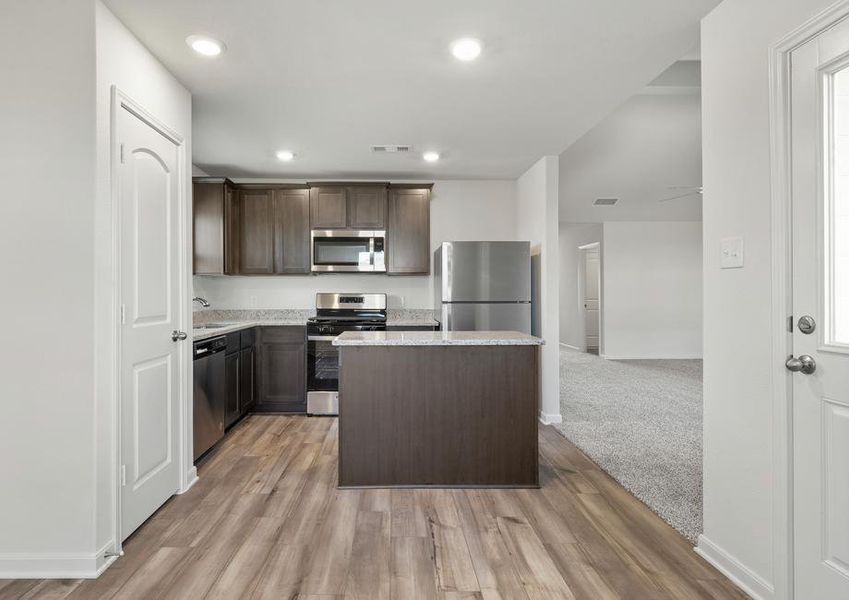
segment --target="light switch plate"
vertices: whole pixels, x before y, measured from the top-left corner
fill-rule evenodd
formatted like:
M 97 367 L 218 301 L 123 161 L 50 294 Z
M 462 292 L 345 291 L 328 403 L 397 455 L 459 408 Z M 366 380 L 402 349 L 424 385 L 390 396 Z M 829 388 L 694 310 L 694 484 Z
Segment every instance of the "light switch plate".
M 721 250 L 720 269 L 742 268 L 744 265 L 743 237 L 730 237 L 721 239 Z

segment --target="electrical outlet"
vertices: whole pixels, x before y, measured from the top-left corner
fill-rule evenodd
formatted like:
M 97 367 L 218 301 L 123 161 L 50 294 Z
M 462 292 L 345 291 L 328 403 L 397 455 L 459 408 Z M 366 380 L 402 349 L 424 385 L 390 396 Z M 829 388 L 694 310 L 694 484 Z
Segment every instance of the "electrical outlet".
M 742 268 L 744 265 L 743 237 L 731 237 L 721 239 L 721 247 L 720 268 L 725 269 Z

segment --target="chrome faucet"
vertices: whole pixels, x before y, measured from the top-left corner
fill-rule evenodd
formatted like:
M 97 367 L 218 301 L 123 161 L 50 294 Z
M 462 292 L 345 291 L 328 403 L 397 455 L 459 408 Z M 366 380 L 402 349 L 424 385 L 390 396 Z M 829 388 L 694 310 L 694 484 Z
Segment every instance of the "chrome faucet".
M 192 302 L 199 302 L 202 307 L 206 308 L 210 307 L 210 303 L 208 301 L 201 297 L 194 297 Z

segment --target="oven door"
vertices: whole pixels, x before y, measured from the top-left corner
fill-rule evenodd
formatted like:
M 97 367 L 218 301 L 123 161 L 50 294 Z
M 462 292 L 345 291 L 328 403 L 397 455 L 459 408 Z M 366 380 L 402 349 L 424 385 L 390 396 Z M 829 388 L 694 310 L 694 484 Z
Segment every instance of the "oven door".
M 384 248 L 385 232 L 381 231 L 325 230 L 313 230 L 311 234 L 311 255 L 313 272 L 385 272 Z
M 339 361 L 338 348 L 331 344 L 336 335 L 327 336 L 307 336 L 307 413 L 311 415 L 333 415 L 338 414 L 338 395 Z

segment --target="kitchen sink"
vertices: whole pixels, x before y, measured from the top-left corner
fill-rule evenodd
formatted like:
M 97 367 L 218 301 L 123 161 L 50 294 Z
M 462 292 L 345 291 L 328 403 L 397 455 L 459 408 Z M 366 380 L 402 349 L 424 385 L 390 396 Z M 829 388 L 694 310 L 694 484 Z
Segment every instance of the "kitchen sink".
M 227 327 L 232 325 L 235 323 L 206 323 L 204 324 L 193 325 L 193 329 L 217 329 Z

